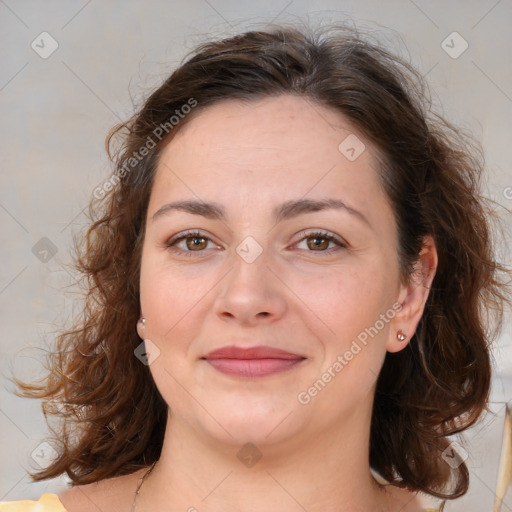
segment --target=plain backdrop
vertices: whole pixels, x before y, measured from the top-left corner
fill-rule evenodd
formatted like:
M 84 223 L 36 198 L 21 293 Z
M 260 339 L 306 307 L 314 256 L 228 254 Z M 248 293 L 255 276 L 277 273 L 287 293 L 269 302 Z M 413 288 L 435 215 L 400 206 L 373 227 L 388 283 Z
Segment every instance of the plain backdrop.
M 0 0 L 0 160 L 1 164 L 0 187 L 1 264 L 0 269 L 1 366 L 0 413 L 0 500 L 36 499 L 44 492 L 58 492 L 66 482 L 62 479 L 32 484 L 26 472 L 52 453 L 45 441 L 46 427 L 39 401 L 16 398 L 8 376 L 36 377 L 44 354 L 38 347 L 51 346 L 57 330 L 79 309 L 79 295 L 73 292 L 73 274 L 68 267 L 73 236 L 82 230 L 87 220 L 85 213 L 92 190 L 112 171 L 104 150 L 104 139 L 111 126 L 130 115 L 134 107 L 177 66 L 186 53 L 205 40 L 265 26 L 269 22 L 308 22 L 314 26 L 344 22 L 375 32 L 384 44 L 410 60 L 427 78 L 435 99 L 448 119 L 472 133 L 483 143 L 487 166 L 486 194 L 508 209 L 512 207 L 511 139 L 512 101 L 512 0 L 432 1 L 412 0 L 372 1 L 326 0 L 268 0 L 256 2 L 247 0 L 129 1 L 30 1 Z M 466 497 L 447 506 L 448 511 L 480 512 L 492 510 L 506 401 L 512 400 L 512 342 L 508 323 L 494 350 L 494 367 L 491 412 L 465 436 L 472 484 Z M 500 209 L 509 238 L 512 230 L 512 216 Z M 500 248 L 510 264 L 510 237 Z M 511 491 L 502 510 L 512 510 Z

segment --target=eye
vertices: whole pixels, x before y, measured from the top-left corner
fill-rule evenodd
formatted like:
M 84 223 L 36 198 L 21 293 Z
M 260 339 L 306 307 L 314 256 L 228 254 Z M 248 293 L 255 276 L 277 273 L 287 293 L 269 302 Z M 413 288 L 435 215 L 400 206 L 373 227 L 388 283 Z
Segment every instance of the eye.
M 171 251 L 179 253 L 188 256 L 200 255 L 208 249 L 219 248 L 208 236 L 199 231 L 189 231 L 179 234 L 173 237 L 164 244 Z M 331 233 L 323 231 L 307 232 L 303 231 L 298 235 L 302 237 L 293 247 L 310 252 L 314 252 L 324 254 L 329 254 L 343 248 L 349 247 L 342 239 Z
M 325 253 L 329 254 L 342 248 L 347 248 L 347 244 L 340 238 L 328 232 L 322 231 L 318 231 L 314 232 L 300 232 L 301 240 L 294 246 L 300 249 L 304 249 L 310 252 L 319 252 L 325 254 Z M 301 247 L 301 244 L 305 244 L 305 246 Z
M 207 247 L 210 242 L 214 247 L 219 248 L 211 240 L 209 237 L 198 231 L 188 231 L 177 235 L 166 242 L 165 245 L 168 249 L 175 252 L 179 252 L 187 256 L 192 256 L 192 253 L 202 253 L 205 249 L 213 247 Z

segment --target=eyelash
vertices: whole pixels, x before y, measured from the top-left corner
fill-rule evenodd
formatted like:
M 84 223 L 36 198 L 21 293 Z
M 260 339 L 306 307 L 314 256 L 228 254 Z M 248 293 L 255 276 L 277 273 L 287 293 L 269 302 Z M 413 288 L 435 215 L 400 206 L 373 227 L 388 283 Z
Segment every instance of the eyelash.
M 330 254 L 342 248 L 348 248 L 348 245 L 343 240 L 332 234 L 326 231 L 318 230 L 319 231 L 310 232 L 304 231 L 298 234 L 301 238 L 293 245 L 295 245 L 309 238 L 324 238 L 330 242 L 334 242 L 338 247 L 334 247 L 321 251 L 315 251 L 311 250 L 306 252 L 315 253 L 322 255 Z M 187 231 L 176 236 L 168 240 L 164 245 L 171 251 L 178 252 L 188 257 L 193 257 L 195 253 L 202 253 L 204 250 L 195 251 L 179 249 L 175 248 L 176 244 L 188 238 L 202 238 L 208 241 L 212 241 L 209 237 L 198 231 Z

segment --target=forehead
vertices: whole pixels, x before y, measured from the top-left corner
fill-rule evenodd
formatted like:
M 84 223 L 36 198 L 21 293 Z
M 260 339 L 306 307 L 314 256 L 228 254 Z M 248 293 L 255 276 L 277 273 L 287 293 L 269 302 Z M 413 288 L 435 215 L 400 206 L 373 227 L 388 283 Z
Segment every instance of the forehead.
M 196 113 L 163 150 L 157 168 L 151 203 L 164 201 L 170 195 L 182 198 L 196 196 L 205 200 L 230 200 L 234 192 L 248 201 L 256 196 L 262 201 L 281 201 L 306 196 L 313 198 L 339 193 L 350 203 L 364 210 L 372 203 L 386 201 L 378 178 L 376 152 L 363 135 L 359 134 L 341 114 L 310 99 L 289 95 L 247 101 L 225 100 Z
M 247 102 L 236 100 L 224 100 L 195 113 L 194 118 L 179 131 L 164 152 L 176 155 L 191 157 L 198 160 L 212 156 L 229 159 L 230 155 L 240 156 L 245 153 L 247 159 L 258 159 L 263 155 L 268 158 L 274 156 L 280 160 L 299 160 L 306 154 L 314 158 L 324 153 L 334 161 L 340 154 L 339 144 L 349 135 L 355 136 L 355 130 L 341 114 L 320 104 L 309 98 L 286 94 L 280 96 L 257 99 Z

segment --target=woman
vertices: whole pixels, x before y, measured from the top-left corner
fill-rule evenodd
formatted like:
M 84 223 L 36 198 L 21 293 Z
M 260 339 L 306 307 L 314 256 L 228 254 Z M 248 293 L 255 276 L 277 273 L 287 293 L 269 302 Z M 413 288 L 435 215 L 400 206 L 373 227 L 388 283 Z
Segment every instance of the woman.
M 431 113 L 421 78 L 412 68 L 379 46 L 346 29 L 314 31 L 279 26 L 202 45 L 149 98 L 134 118 L 113 130 L 123 141 L 115 152 L 116 174 L 94 192 L 93 215 L 78 261 L 89 287 L 83 315 L 72 330 L 62 333 L 47 381 L 33 385 L 21 384 L 26 395 L 43 398 L 45 412 L 62 418 L 59 455 L 51 465 L 33 476 L 37 480 L 68 474 L 74 487 L 58 496 L 46 495 L 37 503 L 41 510 L 176 511 L 424 511 L 421 493 L 452 500 L 467 492 L 469 477 L 463 458 L 446 437 L 472 426 L 486 406 L 490 384 L 489 342 L 498 331 L 505 294 L 499 272 L 505 270 L 493 257 L 489 212 L 478 188 L 482 165 L 477 148 L 441 118 Z M 4 504 L 0 510 L 31 510 L 28 502 Z

